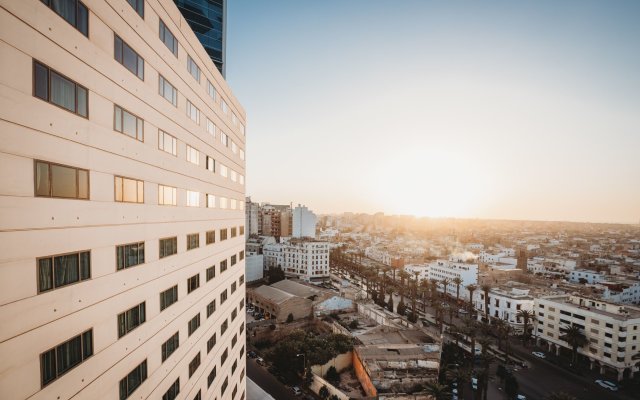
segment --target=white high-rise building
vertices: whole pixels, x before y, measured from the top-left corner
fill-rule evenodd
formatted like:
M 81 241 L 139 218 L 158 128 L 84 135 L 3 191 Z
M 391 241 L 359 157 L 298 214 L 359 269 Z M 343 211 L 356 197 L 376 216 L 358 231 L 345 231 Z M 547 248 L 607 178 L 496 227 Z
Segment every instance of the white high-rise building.
M 308 281 L 323 280 L 329 277 L 329 243 L 310 239 L 292 239 L 286 242 L 265 245 L 263 250 L 265 267 L 267 269 L 273 267 L 281 267 L 286 275 L 300 278 Z
M 292 236 L 295 238 L 300 238 L 304 237 L 315 238 L 316 233 L 317 217 L 314 213 L 305 206 L 299 205 L 293 210 L 293 215 L 292 230 L 293 228 Z
M 2 247 L 0 258 L 0 397 L 8 399 L 215 399 L 245 398 L 244 146 L 245 112 L 172 0 L 20 0 L 0 0 L 0 131 L 0 231 Z

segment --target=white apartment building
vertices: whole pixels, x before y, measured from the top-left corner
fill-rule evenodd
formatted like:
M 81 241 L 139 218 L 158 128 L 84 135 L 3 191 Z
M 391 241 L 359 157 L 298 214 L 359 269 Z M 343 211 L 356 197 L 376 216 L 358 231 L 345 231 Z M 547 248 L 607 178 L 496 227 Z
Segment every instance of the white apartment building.
M 0 258 L 0 397 L 7 399 L 244 399 L 245 391 L 244 178 L 245 162 L 228 144 L 245 149 L 244 111 L 172 0 L 84 0 L 80 1 L 0 0 L 0 104 L 0 231 L 2 247 Z
M 284 271 L 287 276 L 292 276 L 309 281 L 318 280 L 323 280 L 329 277 L 329 243 L 310 239 L 292 239 L 285 243 L 273 244 L 264 246 L 263 253 L 265 257 L 265 268 L 280 266 Z
M 460 299 L 469 299 L 469 293 L 465 286 L 472 284 L 477 284 L 478 280 L 478 265 L 476 264 L 439 260 L 429 264 L 429 279 L 441 281 L 446 278 L 451 282 L 447 285 L 446 292 L 447 294 L 455 298 L 457 294 L 457 287 L 452 281 L 453 279 L 458 278 L 462 279 L 462 283 L 460 286 Z M 441 288 L 439 285 L 438 289 L 440 292 Z
M 491 288 L 488 294 L 489 301 L 488 304 L 488 315 L 491 317 L 501 319 L 509 323 L 515 333 L 520 334 L 524 332 L 524 328 L 522 318 L 518 316 L 518 311 L 523 310 L 534 311 L 534 297 L 529 294 L 530 290 L 518 287 L 505 287 Z M 478 311 L 477 317 L 480 322 L 484 316 L 484 312 L 485 304 L 484 293 L 478 289 L 474 294 L 474 306 Z M 533 327 L 533 322 L 529 325 Z
M 316 234 L 317 216 L 305 206 L 299 205 L 293 209 L 292 228 L 292 237 L 297 238 L 301 238 L 306 237 L 311 238 L 315 238 Z
M 578 326 L 587 338 L 587 345 L 578 349 L 578 353 L 590 360 L 592 368 L 599 368 L 602 375 L 608 370 L 616 372 L 619 381 L 625 376 L 633 377 L 634 373 L 638 372 L 640 362 L 634 358 L 640 349 L 640 308 L 611 303 L 596 299 L 571 295 L 555 295 L 537 298 L 535 302 L 535 309 L 537 313 L 536 330 L 538 344 L 546 343 L 550 352 L 554 350 L 557 354 L 562 347 L 571 351 L 571 346 L 561 338 L 566 327 L 573 325 Z
M 264 255 L 260 254 L 261 255 L 248 253 L 246 259 L 245 267 L 246 273 L 246 282 L 249 283 L 255 282 L 264 279 Z
M 267 243 L 263 245 L 264 265 L 264 269 L 267 270 L 273 267 L 280 267 L 284 268 L 284 243 L 277 243 Z
M 606 279 L 606 274 L 602 272 L 595 271 L 583 269 L 576 269 L 569 272 L 569 281 L 575 283 L 579 283 L 583 281 L 589 284 L 593 284 L 597 283 L 602 282 Z
M 374 246 L 370 246 L 366 248 L 364 252 L 365 256 L 386 265 L 391 266 L 391 262 L 392 258 L 390 254 L 387 251 L 379 249 Z
M 429 279 L 429 264 L 409 264 L 404 266 L 404 270 L 409 274 L 410 279 L 415 279 L 417 275 L 418 282 Z
M 603 282 L 601 286 L 603 286 L 604 290 L 602 294 L 602 299 L 612 302 L 622 304 L 640 304 L 640 281 L 630 281 L 617 282 Z

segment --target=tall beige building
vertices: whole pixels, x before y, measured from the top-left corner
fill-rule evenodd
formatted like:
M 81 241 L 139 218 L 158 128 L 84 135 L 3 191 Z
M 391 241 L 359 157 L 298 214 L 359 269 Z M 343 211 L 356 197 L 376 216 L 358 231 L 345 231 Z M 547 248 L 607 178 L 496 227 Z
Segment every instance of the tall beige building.
M 245 397 L 244 229 L 245 113 L 172 0 L 0 0 L 0 351 L 0 399 L 241 399 Z

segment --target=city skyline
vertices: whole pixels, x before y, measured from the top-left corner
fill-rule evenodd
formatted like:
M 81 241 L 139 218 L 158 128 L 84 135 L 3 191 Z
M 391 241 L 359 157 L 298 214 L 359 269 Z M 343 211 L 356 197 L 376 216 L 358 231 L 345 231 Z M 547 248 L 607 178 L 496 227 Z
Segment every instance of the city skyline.
M 634 23 L 640 6 L 630 2 L 604 4 L 595 2 L 541 3 L 520 5 L 497 4 L 401 2 L 389 9 L 382 2 L 351 2 L 344 4 L 282 2 L 279 6 L 235 2 L 229 6 L 228 78 L 249 113 L 248 132 L 252 140 L 248 150 L 247 191 L 256 199 L 307 204 L 318 213 L 371 212 L 437 217 L 639 223 L 640 206 L 640 162 L 634 151 L 640 144 L 638 108 L 640 55 L 633 49 L 640 30 Z M 255 74 L 255 65 L 261 65 L 261 74 Z

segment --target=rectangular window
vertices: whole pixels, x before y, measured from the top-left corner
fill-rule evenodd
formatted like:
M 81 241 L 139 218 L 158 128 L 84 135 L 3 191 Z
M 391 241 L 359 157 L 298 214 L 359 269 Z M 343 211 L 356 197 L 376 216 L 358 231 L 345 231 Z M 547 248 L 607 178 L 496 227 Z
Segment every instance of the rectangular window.
M 238 147 L 236 143 L 232 140 L 231 143 L 231 149 L 234 154 L 237 154 L 238 150 Z
M 211 194 L 206 194 L 206 207 L 209 208 L 215 208 L 215 196 Z
M 51 197 L 77 199 L 89 199 L 90 195 L 89 187 L 89 170 L 37 160 L 34 161 L 35 174 L 34 179 L 36 197 Z
M 206 122 L 206 127 L 207 133 L 208 133 L 215 138 L 215 134 L 216 128 L 215 124 L 210 120 L 207 117 Z
M 214 333 L 207 342 L 207 353 L 209 353 L 213 348 L 216 344 L 216 334 Z
M 221 306 L 227 299 L 228 297 L 228 293 L 226 288 L 220 295 L 220 302 Z
M 236 291 L 237 287 L 236 281 L 235 283 L 234 281 L 231 285 L 231 294 L 232 294 Z
M 188 100 L 187 101 L 187 106 L 186 110 L 188 117 L 198 124 L 200 123 L 200 110 L 196 107 Z
M 116 246 L 116 262 L 117 270 L 125 269 L 137 265 L 145 263 L 145 246 L 144 242 L 138 242 L 122 245 Z
M 222 273 L 226 271 L 227 269 L 227 260 L 222 260 L 220 263 L 220 273 Z
M 244 175 L 239 174 L 238 176 L 239 178 L 239 183 L 242 185 L 244 185 L 245 181 Z M 241 203 L 240 208 L 241 209 L 243 209 L 243 205 Z
M 128 2 L 133 8 L 140 16 L 140 17 L 144 18 L 144 0 L 127 0 Z
M 207 282 L 214 278 L 215 278 L 215 265 L 206 269 L 206 280 Z
M 128 398 L 147 378 L 147 361 L 145 360 L 134 369 L 124 378 L 120 382 L 119 386 L 120 392 L 120 400 L 124 400 Z
M 87 7 L 81 2 L 77 0 L 40 0 L 46 5 L 85 36 L 88 37 L 88 27 L 89 15 Z
M 178 349 L 179 345 L 179 332 L 174 333 L 167 341 L 162 344 L 161 348 L 162 358 L 162 363 L 174 352 Z
M 177 40 L 170 30 L 169 30 L 164 22 L 160 19 L 159 28 L 159 37 L 160 39 L 174 55 L 174 56 L 178 57 L 178 44 Z
M 230 260 L 230 265 L 233 266 L 237 263 L 237 255 L 232 255 Z
M 220 229 L 220 234 L 219 236 L 221 241 L 227 240 L 227 235 L 228 233 L 227 228 L 223 228 L 225 229 Z
M 239 233 L 240 235 L 244 235 L 244 226 L 240 226 L 239 229 Z M 241 257 L 241 261 L 242 259 L 244 257 Z
M 177 139 L 171 135 L 163 131 L 159 130 L 158 141 L 158 148 L 172 155 L 177 156 Z
M 199 286 L 199 274 L 196 274 L 188 279 L 187 284 L 187 286 L 188 294 L 200 287 Z
M 244 274 L 240 276 L 239 281 L 239 286 L 243 285 L 245 280 L 245 278 Z
M 228 199 L 225 197 L 220 197 L 219 200 L 219 208 L 222 209 L 227 209 L 227 203 Z
M 228 167 L 222 164 L 220 164 L 220 172 L 221 176 L 225 177 L 226 179 L 228 176 Z
M 45 257 L 37 259 L 38 271 L 38 288 L 40 293 L 55 289 L 91 278 L 90 251 L 77 252 L 60 255 Z
M 223 132 L 220 132 L 221 142 L 225 147 L 228 147 L 228 141 L 229 143 L 228 135 Z
M 193 233 L 195 234 L 191 234 L 187 235 L 187 250 L 189 250 L 194 249 L 199 247 L 199 233 Z
M 209 244 L 215 243 L 215 231 L 213 230 L 211 231 L 207 231 L 206 234 L 206 242 L 207 246 Z
M 117 176 L 114 177 L 115 195 L 115 202 L 144 203 L 144 181 L 134 179 Z
M 160 311 L 162 311 L 173 304 L 178 301 L 178 286 L 176 285 L 160 293 Z
M 187 145 L 186 148 L 186 157 L 187 161 L 194 164 L 199 165 L 199 151 L 191 146 Z
M 215 312 L 216 308 L 216 304 L 215 299 L 214 300 L 210 302 L 207 306 L 207 318 L 209 317 Z
M 189 72 L 194 78 L 199 84 L 200 82 L 200 69 L 196 63 L 191 57 L 192 56 L 188 55 L 187 64 L 187 68 Z
M 146 321 L 145 302 L 142 302 L 136 306 L 118 315 L 118 337 L 120 338 L 124 336 L 128 333 L 133 330 Z
M 216 101 L 216 90 L 214 85 L 208 80 L 207 83 L 207 92 L 214 102 Z
M 208 155 L 206 158 L 206 169 L 210 171 L 215 173 L 215 159 L 214 159 Z
M 232 227 L 231 229 L 230 227 L 231 231 L 230 234 L 232 238 L 237 236 L 237 229 L 236 227 Z
M 117 35 L 114 36 L 114 58 L 127 69 L 139 78 L 139 79 L 144 80 L 144 59 L 139 56 L 132 48 Z
M 216 377 L 216 368 L 214 365 L 214 368 L 213 368 L 208 376 L 207 380 L 208 384 L 208 386 L 209 388 L 215 379 Z
M 85 332 L 45 352 L 40 354 L 41 376 L 41 386 L 44 387 L 48 384 L 75 367 L 91 356 L 93 353 L 93 344 L 92 329 Z
M 201 363 L 200 354 L 200 352 L 198 352 L 198 353 L 192 360 L 189 364 L 189 377 L 191 378 L 192 376 L 198 368 Z
M 228 112 L 228 107 L 226 101 L 223 99 L 221 99 L 221 108 L 224 114 L 227 114 Z
M 237 125 L 238 121 L 236 114 L 234 112 L 230 113 L 232 114 L 232 121 L 233 125 Z
M 241 160 L 245 160 L 245 153 L 243 149 L 240 149 L 240 156 Z
M 166 186 L 162 185 L 158 185 L 158 205 L 168 205 L 177 206 L 177 189 L 174 187 Z
M 235 199 L 230 199 L 230 207 L 233 211 L 234 210 L 237 208 L 237 200 Z
M 177 94 L 178 96 L 177 90 L 174 86 L 161 75 L 159 75 L 159 94 L 176 107 L 177 107 Z
M 233 182 L 237 182 L 237 174 L 235 170 L 231 169 L 230 171 L 230 175 L 231 179 Z
M 200 315 L 199 313 L 196 315 L 189 321 L 188 326 L 188 335 L 190 336 L 199 328 L 200 324 Z
M 163 395 L 162 400 L 175 400 L 177 397 L 180 391 L 180 386 L 179 377 L 169 388 L 165 394 Z
M 34 90 L 33 95 L 43 100 L 86 118 L 88 117 L 88 89 L 67 78 L 50 68 L 34 60 L 34 82 L 33 86 Z
M 187 190 L 187 206 L 192 207 L 199 207 L 200 194 L 199 192 L 191 191 Z
M 114 130 L 124 134 L 140 141 L 144 141 L 143 132 L 144 121 L 142 119 L 117 105 L 114 105 Z
M 159 239 L 159 258 L 162 258 L 173 255 L 177 253 L 177 237 L 170 238 Z

